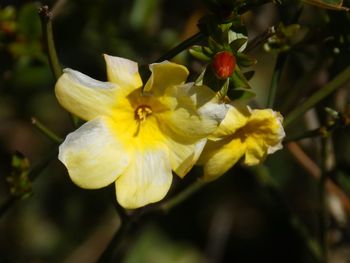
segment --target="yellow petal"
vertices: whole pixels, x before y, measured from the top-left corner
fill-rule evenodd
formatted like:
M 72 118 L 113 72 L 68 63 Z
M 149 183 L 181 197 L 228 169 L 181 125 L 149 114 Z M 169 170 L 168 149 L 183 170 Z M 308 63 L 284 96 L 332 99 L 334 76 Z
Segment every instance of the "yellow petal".
M 112 82 L 125 89 L 130 89 L 130 91 L 142 87 L 142 81 L 140 76 L 138 72 L 138 64 L 135 62 L 124 58 L 111 56 L 104 54 L 104 58 L 106 63 L 107 69 L 107 75 L 109 82 Z
M 192 144 L 188 144 L 180 143 L 171 138 L 166 138 L 166 143 L 169 149 L 170 153 L 170 161 L 172 169 L 179 177 L 183 178 L 187 174 L 197 161 L 204 147 L 207 140 L 203 139 L 197 142 Z
M 185 143 L 193 143 L 205 137 L 206 137 L 214 131 L 225 116 L 227 111 L 227 108 L 225 104 L 219 104 L 215 93 L 205 86 L 195 86 L 191 83 L 189 84 L 175 87 L 169 87 L 166 91 L 162 101 L 163 104 L 168 106 L 171 110 L 159 114 L 159 124 L 163 132 L 178 141 L 181 141 Z
M 224 119 L 220 124 L 218 128 L 211 134 L 209 138 L 212 140 L 220 139 L 233 134 L 237 131 L 236 130 L 244 126 L 247 122 L 250 116 L 249 108 L 238 103 L 234 103 L 231 105 L 232 104 L 227 104 L 228 110 L 226 115 Z
M 55 87 L 56 96 L 60 104 L 67 110 L 77 116 L 85 120 L 91 120 L 98 116 L 104 115 L 105 116 L 112 116 L 113 107 L 118 103 L 118 98 L 120 97 L 121 89 L 111 83 L 98 81 L 93 79 L 88 76 L 76 71 L 69 69 L 64 69 L 64 73 L 58 80 Z
M 246 126 L 242 130 L 242 135 L 246 139 L 247 151 L 246 151 L 244 163 L 248 165 L 254 165 L 258 164 L 264 160 L 268 154 L 272 153 L 282 148 L 282 144 L 281 143 L 285 135 L 282 124 L 282 116 L 278 113 L 270 109 L 263 110 L 253 110 L 250 118 Z
M 126 168 L 129 163 L 130 157 L 123 144 L 111 129 L 110 119 L 100 117 L 88 122 L 75 131 L 69 134 L 59 148 L 59 160 L 64 163 L 68 170 L 70 177 L 74 183 L 83 188 L 94 189 L 104 187 L 115 181 Z
M 220 141 L 208 141 L 197 163 L 205 166 L 203 168 L 204 172 L 203 180 L 207 181 L 211 181 L 219 177 L 229 170 L 244 154 L 246 148 L 239 138 L 227 138 Z
M 165 197 L 171 185 L 172 179 L 172 174 L 169 159 L 169 154 L 166 145 L 157 144 L 154 147 L 146 149 L 135 149 L 131 163 L 122 176 L 117 179 L 116 184 L 116 192 L 118 203 L 126 209 L 134 209 L 159 201 Z
M 152 92 L 156 94 L 162 94 L 164 90 L 168 87 L 179 85 L 184 83 L 187 78 L 189 73 L 186 67 L 178 64 L 167 61 L 163 61 L 165 62 L 151 64 L 149 67 L 152 73 L 144 88 L 144 92 Z

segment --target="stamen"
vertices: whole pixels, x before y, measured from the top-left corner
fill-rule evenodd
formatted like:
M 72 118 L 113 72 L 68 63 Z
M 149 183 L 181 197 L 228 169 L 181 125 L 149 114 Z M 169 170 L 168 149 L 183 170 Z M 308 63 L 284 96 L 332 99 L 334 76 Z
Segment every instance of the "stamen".
M 145 105 L 141 105 L 137 107 L 135 111 L 135 119 L 141 122 L 141 123 L 145 121 L 147 117 L 148 116 L 152 114 L 152 110 L 149 106 Z

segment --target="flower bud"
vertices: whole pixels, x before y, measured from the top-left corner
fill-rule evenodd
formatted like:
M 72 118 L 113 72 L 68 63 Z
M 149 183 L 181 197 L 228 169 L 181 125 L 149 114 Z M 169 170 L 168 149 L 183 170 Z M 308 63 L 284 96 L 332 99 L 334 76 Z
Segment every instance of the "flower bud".
M 230 52 L 226 51 L 224 51 L 217 53 L 213 58 L 212 62 L 212 66 L 217 77 L 221 79 L 225 79 L 231 76 L 233 72 L 236 65 L 236 59 L 234 55 Z

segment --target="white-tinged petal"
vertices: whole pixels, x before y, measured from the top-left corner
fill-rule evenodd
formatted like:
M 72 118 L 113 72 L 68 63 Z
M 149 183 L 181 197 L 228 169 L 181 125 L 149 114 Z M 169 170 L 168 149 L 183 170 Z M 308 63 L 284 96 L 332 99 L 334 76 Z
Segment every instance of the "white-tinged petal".
M 216 140 L 233 134 L 240 128 L 244 126 L 247 122 L 251 114 L 249 108 L 238 103 L 233 103 L 235 104 L 226 104 L 228 109 L 227 113 L 225 117 L 222 121 L 217 129 L 211 134 L 209 138 L 212 140 Z
M 123 174 L 116 181 L 116 194 L 118 202 L 120 205 L 127 209 L 134 209 L 159 201 L 165 197 L 171 185 L 172 177 L 171 166 L 169 160 L 169 153 L 167 147 L 161 144 L 157 144 L 153 147 L 144 149 L 134 149 L 133 158 L 130 164 Z
M 186 80 L 188 76 L 189 72 L 188 72 L 187 68 L 181 65 L 167 61 L 162 61 L 164 62 L 151 64 L 149 67 L 152 73 L 144 88 L 144 92 L 151 92 L 157 94 L 162 94 L 165 89 L 169 87 L 183 84 Z
M 112 116 L 113 107 L 114 107 L 121 92 L 117 86 L 111 83 L 103 82 L 93 79 L 86 75 L 77 71 L 70 69 L 64 69 L 64 73 L 58 80 L 55 87 L 56 96 L 60 104 L 67 110 L 77 116 L 85 120 L 90 120 L 102 115 L 107 116 Z
M 59 159 L 67 167 L 69 175 L 73 182 L 82 188 L 95 189 L 104 187 L 115 181 L 124 171 L 129 164 L 130 157 L 123 144 L 112 129 L 110 123 L 112 121 L 106 118 L 100 117 L 86 123 L 75 131 L 69 134 L 59 148 Z
M 107 76 L 109 81 L 116 84 L 122 88 L 127 89 L 133 90 L 142 87 L 142 81 L 140 76 L 138 72 L 138 64 L 131 60 L 119 57 L 111 56 L 104 54 L 104 58 L 106 63 L 107 71 Z
M 172 139 L 168 137 L 166 140 L 166 144 L 168 145 L 170 154 L 170 161 L 172 169 L 179 177 L 183 178 L 191 169 L 197 161 L 206 143 L 207 139 L 202 139 L 195 143 L 191 144 L 187 144 L 179 143 Z
M 159 124 L 163 132 L 178 141 L 190 143 L 206 137 L 214 131 L 225 116 L 228 108 L 224 103 L 219 103 L 218 98 L 214 92 L 205 86 L 196 86 L 191 83 L 185 85 L 170 87 L 166 90 L 164 97 L 162 99 L 162 103 L 172 109 L 159 114 Z

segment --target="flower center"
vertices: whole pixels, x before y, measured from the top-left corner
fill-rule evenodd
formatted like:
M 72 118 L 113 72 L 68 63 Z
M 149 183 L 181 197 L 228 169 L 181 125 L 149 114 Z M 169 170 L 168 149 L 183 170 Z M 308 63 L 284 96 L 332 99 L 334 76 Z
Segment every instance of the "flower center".
M 146 119 L 146 117 L 152 114 L 152 108 L 146 105 L 141 105 L 137 107 L 135 111 L 135 118 L 137 121 L 144 122 Z

